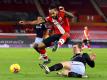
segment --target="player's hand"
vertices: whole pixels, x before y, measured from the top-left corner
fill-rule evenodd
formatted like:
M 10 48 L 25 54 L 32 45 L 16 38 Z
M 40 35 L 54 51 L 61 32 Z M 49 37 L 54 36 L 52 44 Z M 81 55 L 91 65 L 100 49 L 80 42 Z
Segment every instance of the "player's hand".
M 97 54 L 93 53 L 90 55 L 90 58 L 93 62 L 96 58 L 96 55 Z
M 89 40 L 88 37 L 87 40 Z
M 19 24 L 23 24 L 24 26 L 25 22 L 26 21 L 19 21 Z
M 59 6 L 59 11 L 64 12 L 65 12 L 65 10 L 63 6 Z

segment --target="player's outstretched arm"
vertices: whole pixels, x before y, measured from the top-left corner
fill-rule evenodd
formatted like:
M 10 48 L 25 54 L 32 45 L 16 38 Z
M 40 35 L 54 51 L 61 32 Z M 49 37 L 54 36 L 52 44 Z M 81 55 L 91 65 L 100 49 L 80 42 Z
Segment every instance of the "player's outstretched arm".
M 31 25 L 39 24 L 40 23 L 36 20 L 32 21 L 19 21 L 19 24 L 24 25 L 30 24 Z
M 73 17 L 74 18 L 75 17 L 71 12 L 65 11 L 65 13 L 69 16 Z
M 72 13 L 65 10 L 63 6 L 59 6 L 59 11 L 64 12 L 65 12 L 65 14 L 69 16 L 74 18 L 75 17 Z

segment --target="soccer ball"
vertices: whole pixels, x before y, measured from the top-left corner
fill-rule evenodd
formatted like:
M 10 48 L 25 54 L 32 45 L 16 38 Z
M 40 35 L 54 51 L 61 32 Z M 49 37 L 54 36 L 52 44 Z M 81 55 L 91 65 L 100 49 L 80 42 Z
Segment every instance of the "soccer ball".
M 12 64 L 10 67 L 10 72 L 14 73 L 18 73 L 20 70 L 20 65 L 18 64 Z

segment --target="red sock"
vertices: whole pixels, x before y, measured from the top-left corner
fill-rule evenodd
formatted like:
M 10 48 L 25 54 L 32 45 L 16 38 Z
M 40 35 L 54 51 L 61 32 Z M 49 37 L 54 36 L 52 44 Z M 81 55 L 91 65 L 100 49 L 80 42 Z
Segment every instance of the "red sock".
M 38 52 L 39 54 L 39 49 L 38 48 L 33 48 Z
M 48 60 L 48 56 L 46 54 L 46 50 L 44 49 L 40 49 L 39 52 L 44 60 Z
M 89 44 L 86 46 L 89 48 L 91 48 L 91 45 Z
M 36 48 L 34 49 L 40 54 L 43 59 L 44 60 L 48 60 L 48 56 L 46 55 L 46 51 L 44 47 L 44 49 L 40 49 Z
M 86 45 L 82 44 L 82 48 L 85 48 L 85 46 Z
M 58 42 L 58 45 L 59 47 L 63 45 L 66 41 L 69 36 L 68 34 L 63 34 L 65 35 L 62 35 Z

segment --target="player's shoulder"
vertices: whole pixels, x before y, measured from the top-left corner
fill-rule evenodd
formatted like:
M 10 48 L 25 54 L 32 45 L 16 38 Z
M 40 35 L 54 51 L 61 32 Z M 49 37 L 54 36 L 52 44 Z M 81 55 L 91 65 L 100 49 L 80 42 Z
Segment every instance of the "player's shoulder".
M 48 16 L 44 19 L 47 21 L 51 21 L 52 19 L 52 17 Z
M 84 53 L 81 55 L 86 57 L 90 55 L 87 53 Z

